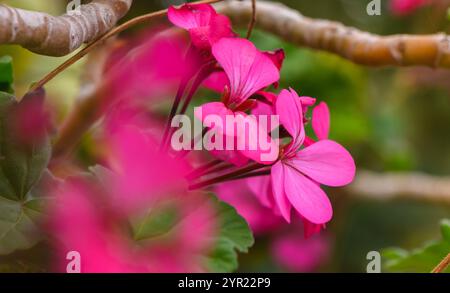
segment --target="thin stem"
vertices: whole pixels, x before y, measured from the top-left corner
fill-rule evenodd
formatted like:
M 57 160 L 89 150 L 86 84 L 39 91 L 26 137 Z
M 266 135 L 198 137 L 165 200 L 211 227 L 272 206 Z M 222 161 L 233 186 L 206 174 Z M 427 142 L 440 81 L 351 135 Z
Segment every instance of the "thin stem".
M 208 62 L 202 66 L 195 78 L 181 108 L 179 115 L 184 115 L 193 97 L 202 83 L 209 75 L 213 69 L 213 62 Z M 182 92 L 178 91 L 175 101 L 173 105 L 165 128 L 162 142 L 163 150 L 167 150 L 170 139 L 170 137 L 172 134 L 171 122 L 175 116 L 179 106 L 182 100 L 183 94 L 186 89 L 187 85 L 187 79 L 182 89 L 181 88 Z
M 166 145 L 167 147 L 168 141 L 169 133 L 171 129 L 171 123 L 178 109 L 178 108 L 188 84 L 187 76 L 186 78 L 183 78 L 182 82 L 181 82 L 176 94 L 175 98 L 170 111 L 164 131 L 162 140 L 161 144 L 161 148 L 162 150 L 166 150 Z
M 251 36 L 257 20 L 256 11 L 256 0 L 252 0 L 252 16 L 249 25 L 246 38 L 249 39 Z
M 185 114 L 188 107 L 193 97 L 204 80 L 212 73 L 214 69 L 214 65 L 215 61 L 214 62 L 210 62 L 204 65 L 202 69 L 201 69 L 193 83 L 189 92 L 184 102 L 180 111 L 180 115 L 181 115 Z
M 215 160 L 213 161 L 212 161 L 199 167 L 187 175 L 186 174 L 186 179 L 190 180 L 194 179 L 203 174 L 213 167 L 214 167 L 223 163 L 224 163 L 223 161 L 219 160 Z
M 52 71 L 39 81 L 33 85 L 30 89 L 30 92 L 42 87 L 54 78 L 60 73 L 75 63 L 86 55 L 99 45 L 111 37 L 124 31 L 136 25 L 147 22 L 157 17 L 161 17 L 167 15 L 168 9 L 162 10 L 136 17 L 116 27 L 109 31 L 105 34 L 92 42 L 73 56 Z M 223 0 L 204 0 L 200 1 L 194 2 L 191 4 L 210 4 L 222 1 Z
M 450 264 L 450 253 L 433 269 L 432 273 L 441 273 L 445 271 Z
M 226 181 L 228 181 L 233 178 L 239 177 L 248 173 L 268 166 L 265 165 L 255 164 L 253 164 L 238 170 L 219 176 L 205 181 L 190 185 L 188 190 L 194 190 L 203 188 L 212 185 Z

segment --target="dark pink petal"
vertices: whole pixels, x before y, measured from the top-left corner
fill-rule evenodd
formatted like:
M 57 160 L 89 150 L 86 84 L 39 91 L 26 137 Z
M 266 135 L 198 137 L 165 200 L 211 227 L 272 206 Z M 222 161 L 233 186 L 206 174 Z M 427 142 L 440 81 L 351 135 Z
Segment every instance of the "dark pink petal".
M 312 223 L 307 220 L 303 218 L 302 218 L 304 230 L 304 234 L 305 238 L 309 238 L 314 235 L 320 233 L 321 230 L 326 228 L 324 224 L 316 224 Z
M 313 109 L 312 124 L 313 129 L 316 135 L 319 140 L 324 140 L 328 139 L 329 135 L 330 123 L 330 114 L 329 109 L 326 103 L 322 102 Z
M 222 71 L 218 71 L 213 73 L 203 82 L 203 86 L 211 90 L 219 93 L 223 93 L 225 86 L 229 86 L 229 81 L 227 75 Z
M 168 17 L 170 21 L 175 25 L 179 27 L 187 30 L 195 28 L 209 26 L 211 20 L 216 14 L 215 10 L 211 5 L 205 4 L 194 5 L 190 4 L 185 4 L 179 8 L 173 7 L 175 6 L 170 6 L 168 10 Z
M 261 91 L 260 91 L 256 94 L 263 97 L 270 103 L 274 105 L 275 105 L 277 99 L 277 95 L 271 92 Z
M 276 103 L 276 111 L 279 116 L 280 122 L 293 138 L 292 146 L 291 148 L 295 150 L 299 148 L 302 144 L 305 137 L 305 133 L 303 121 L 302 105 L 299 98 L 297 94 L 294 90 L 289 91 L 283 90 L 278 97 Z
M 273 52 L 264 52 L 264 54 L 270 58 L 276 67 L 280 70 L 281 70 L 283 64 L 286 56 L 284 51 L 283 49 L 279 49 Z
M 356 168 L 353 158 L 347 150 L 336 142 L 328 140 L 322 140 L 298 152 L 295 158 L 289 160 L 289 164 L 300 172 L 321 184 L 332 186 L 343 186 L 352 182 L 354 178 Z
M 301 216 L 307 220 L 315 224 L 323 224 L 328 222 L 331 220 L 333 213 L 331 203 L 324 191 L 314 182 L 304 176 L 297 170 L 292 167 L 285 165 L 283 169 L 284 179 L 284 190 L 290 202 Z
M 238 106 L 256 92 L 266 87 L 275 82 L 279 79 L 279 71 L 270 59 L 262 53 L 249 41 L 245 39 L 233 38 L 223 38 L 214 45 L 212 49 L 213 54 L 226 73 L 230 82 L 230 105 L 234 107 Z
M 275 201 L 276 204 L 281 214 L 286 221 L 290 224 L 291 218 L 291 204 L 288 199 L 285 192 L 284 168 L 282 162 L 278 162 L 272 166 L 271 173 L 272 189 Z
M 201 49 L 210 49 L 212 45 L 222 38 L 227 37 L 234 37 L 235 35 L 232 29 L 231 22 L 227 16 L 217 14 L 213 7 L 208 4 L 185 4 L 179 8 L 169 7 L 168 16 L 169 20 L 175 25 L 186 30 L 190 33 L 193 45 Z

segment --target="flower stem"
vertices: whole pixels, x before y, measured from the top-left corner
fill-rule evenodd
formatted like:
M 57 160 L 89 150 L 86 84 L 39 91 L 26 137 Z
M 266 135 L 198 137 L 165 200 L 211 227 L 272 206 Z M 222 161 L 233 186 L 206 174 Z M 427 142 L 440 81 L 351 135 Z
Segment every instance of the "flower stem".
M 223 161 L 219 160 L 214 160 L 210 162 L 201 166 L 194 170 L 186 176 L 186 179 L 191 180 L 195 179 L 204 174 L 209 170 L 214 167 L 223 163 L 224 163 Z
M 219 183 L 231 180 L 235 178 L 240 177 L 250 172 L 258 170 L 268 166 L 267 165 L 255 164 L 251 164 L 241 169 L 222 175 L 205 181 L 190 185 L 188 190 L 193 190 L 200 189 Z
M 441 273 L 445 271 L 450 264 L 450 253 L 433 269 L 432 273 Z
M 181 82 L 178 89 L 173 103 L 170 111 L 164 131 L 163 136 L 161 143 L 161 148 L 162 150 L 166 150 L 167 148 L 169 133 L 171 129 L 171 124 L 180 104 L 185 91 L 189 82 L 187 77 L 185 77 Z
M 250 39 L 251 36 L 257 20 L 256 17 L 256 0 L 252 0 L 252 16 L 249 25 L 246 38 L 249 39 Z

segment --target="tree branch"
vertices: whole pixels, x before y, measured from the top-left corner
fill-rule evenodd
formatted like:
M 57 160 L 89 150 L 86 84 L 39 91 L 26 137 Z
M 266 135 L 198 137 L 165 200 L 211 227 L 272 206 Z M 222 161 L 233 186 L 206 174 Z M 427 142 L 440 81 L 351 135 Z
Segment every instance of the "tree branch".
M 66 14 L 58 17 L 39 12 L 33 12 L 0 4 L 0 44 L 15 44 L 20 45 L 29 50 L 39 54 L 53 56 L 63 56 L 72 52 L 78 48 L 84 43 L 88 43 L 94 40 L 108 31 L 128 12 L 133 0 L 94 0 L 90 3 L 80 7 L 81 15 L 70 15 Z
M 403 198 L 414 199 L 433 202 L 438 202 L 450 204 L 450 177 L 439 177 L 418 173 L 385 173 L 379 174 L 368 171 L 358 171 L 355 182 L 346 189 L 356 196 L 366 198 L 381 200 L 389 200 L 397 198 Z
M 332 21 L 311 19 L 302 15 L 298 12 L 279 3 L 264 1 L 259 1 L 257 8 L 257 26 L 261 29 L 272 33 L 291 43 L 334 53 L 359 64 L 375 66 L 385 66 L 389 65 L 400 66 L 407 66 L 420 65 L 434 67 L 450 68 L 450 38 L 447 34 L 424 35 L 402 35 L 380 36 L 361 31 Z M 219 11 L 229 16 L 235 24 L 245 25 L 252 19 L 252 1 L 243 1 L 231 0 L 216 5 Z

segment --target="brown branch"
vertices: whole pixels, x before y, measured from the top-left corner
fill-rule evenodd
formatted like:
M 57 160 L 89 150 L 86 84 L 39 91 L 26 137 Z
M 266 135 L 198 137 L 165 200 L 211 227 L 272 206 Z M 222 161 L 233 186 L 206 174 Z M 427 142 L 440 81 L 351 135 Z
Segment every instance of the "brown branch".
M 136 25 L 144 23 L 152 20 L 157 17 L 161 17 L 167 15 L 168 10 L 166 9 L 139 16 L 126 22 L 121 25 L 114 28 L 102 36 L 91 43 L 74 55 L 48 74 L 38 82 L 29 90 L 32 91 L 43 86 L 50 81 L 60 73 L 75 63 L 86 55 L 109 38 L 118 34 Z M 192 3 L 193 4 L 210 3 L 214 3 L 222 0 L 203 0 Z
M 257 26 L 261 29 L 272 33 L 291 43 L 311 48 L 318 49 L 334 53 L 359 64 L 375 66 L 385 66 L 389 65 L 400 66 L 407 66 L 420 65 L 434 67 L 450 68 L 450 38 L 447 34 L 423 35 L 403 35 L 381 36 L 361 31 L 333 21 L 312 19 L 302 15 L 297 11 L 287 7 L 280 3 L 264 1 L 259 1 L 257 9 Z M 252 17 L 252 1 L 244 1 L 230 0 L 216 6 L 220 12 L 229 16 L 235 24 L 245 25 Z
M 23 9 L 13 8 L 6 5 L 0 4 L 0 44 L 17 44 L 38 54 L 54 56 L 63 56 L 72 52 L 78 48 L 84 43 L 88 43 L 96 39 L 115 26 L 117 22 L 128 12 L 133 0 L 93 0 L 91 3 L 81 6 L 80 11 L 81 15 L 64 15 L 56 17 L 45 13 L 28 11 Z
M 433 269 L 432 273 L 441 273 L 445 271 L 450 264 L 450 253 L 436 266 L 437 267 Z
M 368 171 L 358 171 L 355 182 L 346 188 L 353 196 L 379 200 L 389 200 L 399 198 L 404 198 L 443 203 L 450 204 L 450 177 L 440 177 L 428 175 L 420 173 L 383 173 L 379 174 Z

